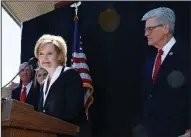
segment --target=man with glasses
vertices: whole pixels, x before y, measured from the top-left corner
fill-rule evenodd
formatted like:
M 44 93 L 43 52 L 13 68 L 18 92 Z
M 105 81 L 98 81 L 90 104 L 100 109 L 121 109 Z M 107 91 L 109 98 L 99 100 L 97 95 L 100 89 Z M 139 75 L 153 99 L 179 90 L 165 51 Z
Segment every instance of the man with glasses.
M 175 39 L 174 35 L 175 19 L 175 14 L 171 9 L 164 7 L 161 8 L 153 9 L 148 12 L 142 17 L 142 21 L 145 21 L 145 35 L 148 41 L 148 46 L 153 46 L 158 49 L 158 52 L 153 54 L 147 61 L 144 68 L 143 85 L 143 123 L 145 131 L 148 137 L 177 137 L 185 133 L 187 129 L 190 129 L 190 115 L 189 111 L 190 107 L 189 103 L 190 91 L 190 85 L 189 78 L 190 80 L 189 67 L 189 47 L 183 43 Z

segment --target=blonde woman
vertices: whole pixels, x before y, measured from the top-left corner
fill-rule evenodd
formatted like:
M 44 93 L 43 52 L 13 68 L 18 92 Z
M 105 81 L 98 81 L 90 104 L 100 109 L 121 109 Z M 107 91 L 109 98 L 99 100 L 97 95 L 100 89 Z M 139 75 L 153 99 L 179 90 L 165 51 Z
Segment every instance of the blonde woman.
M 37 68 L 39 69 L 36 69 L 36 82 L 37 82 L 41 85 L 44 81 L 46 78 L 48 74 L 48 73 L 45 69 L 41 68 Z
M 57 118 L 80 126 L 80 136 L 86 136 L 86 128 L 87 122 L 84 107 L 84 90 L 82 84 L 81 78 L 77 71 L 73 69 L 66 67 L 67 55 L 67 49 L 66 44 L 63 38 L 59 36 L 49 35 L 42 35 L 36 43 L 34 52 L 35 56 L 38 60 L 39 66 L 45 69 L 48 73 L 48 74 L 41 88 L 41 97 L 40 97 L 38 110 L 42 113 L 52 116 Z

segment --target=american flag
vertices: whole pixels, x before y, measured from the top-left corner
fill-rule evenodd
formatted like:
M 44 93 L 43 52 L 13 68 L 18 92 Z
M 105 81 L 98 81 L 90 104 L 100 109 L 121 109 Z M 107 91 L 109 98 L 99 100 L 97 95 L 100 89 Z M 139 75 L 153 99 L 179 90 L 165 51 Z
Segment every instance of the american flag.
M 82 47 L 81 37 L 78 30 L 78 23 L 79 19 L 78 16 L 75 16 L 74 20 L 75 24 L 74 33 L 73 49 L 72 60 L 72 67 L 78 71 L 81 77 L 83 83 L 83 87 L 88 90 L 85 92 L 84 99 L 84 104 L 87 118 L 88 120 L 88 110 L 92 103 L 93 103 L 94 99 L 92 95 L 94 90 L 92 84 L 92 80 L 90 75 L 89 74 L 89 68 L 87 64 L 87 59 Z

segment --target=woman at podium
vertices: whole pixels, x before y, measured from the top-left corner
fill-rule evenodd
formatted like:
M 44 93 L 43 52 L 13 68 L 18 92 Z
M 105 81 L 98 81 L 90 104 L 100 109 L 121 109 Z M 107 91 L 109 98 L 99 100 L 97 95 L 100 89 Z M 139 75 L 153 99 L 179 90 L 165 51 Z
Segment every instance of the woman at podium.
M 79 136 L 86 136 L 87 132 L 86 127 L 87 129 L 87 121 L 85 113 L 84 104 L 84 90 L 81 78 L 78 72 L 73 69 L 66 66 L 67 58 L 67 47 L 65 42 L 63 38 L 59 36 L 56 36 L 47 34 L 40 37 L 35 46 L 34 54 L 38 61 L 39 66 L 47 70 L 48 74 L 41 87 L 41 94 L 38 107 L 38 111 L 56 118 L 72 123 L 77 125 L 80 127 L 80 131 Z

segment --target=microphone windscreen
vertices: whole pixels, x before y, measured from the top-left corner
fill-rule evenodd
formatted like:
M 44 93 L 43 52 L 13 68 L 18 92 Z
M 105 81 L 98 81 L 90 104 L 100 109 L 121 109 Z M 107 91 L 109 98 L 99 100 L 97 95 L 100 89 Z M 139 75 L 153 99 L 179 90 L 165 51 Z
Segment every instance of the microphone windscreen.
M 28 65 L 35 65 L 37 63 L 38 59 L 34 57 L 33 57 L 28 61 Z

